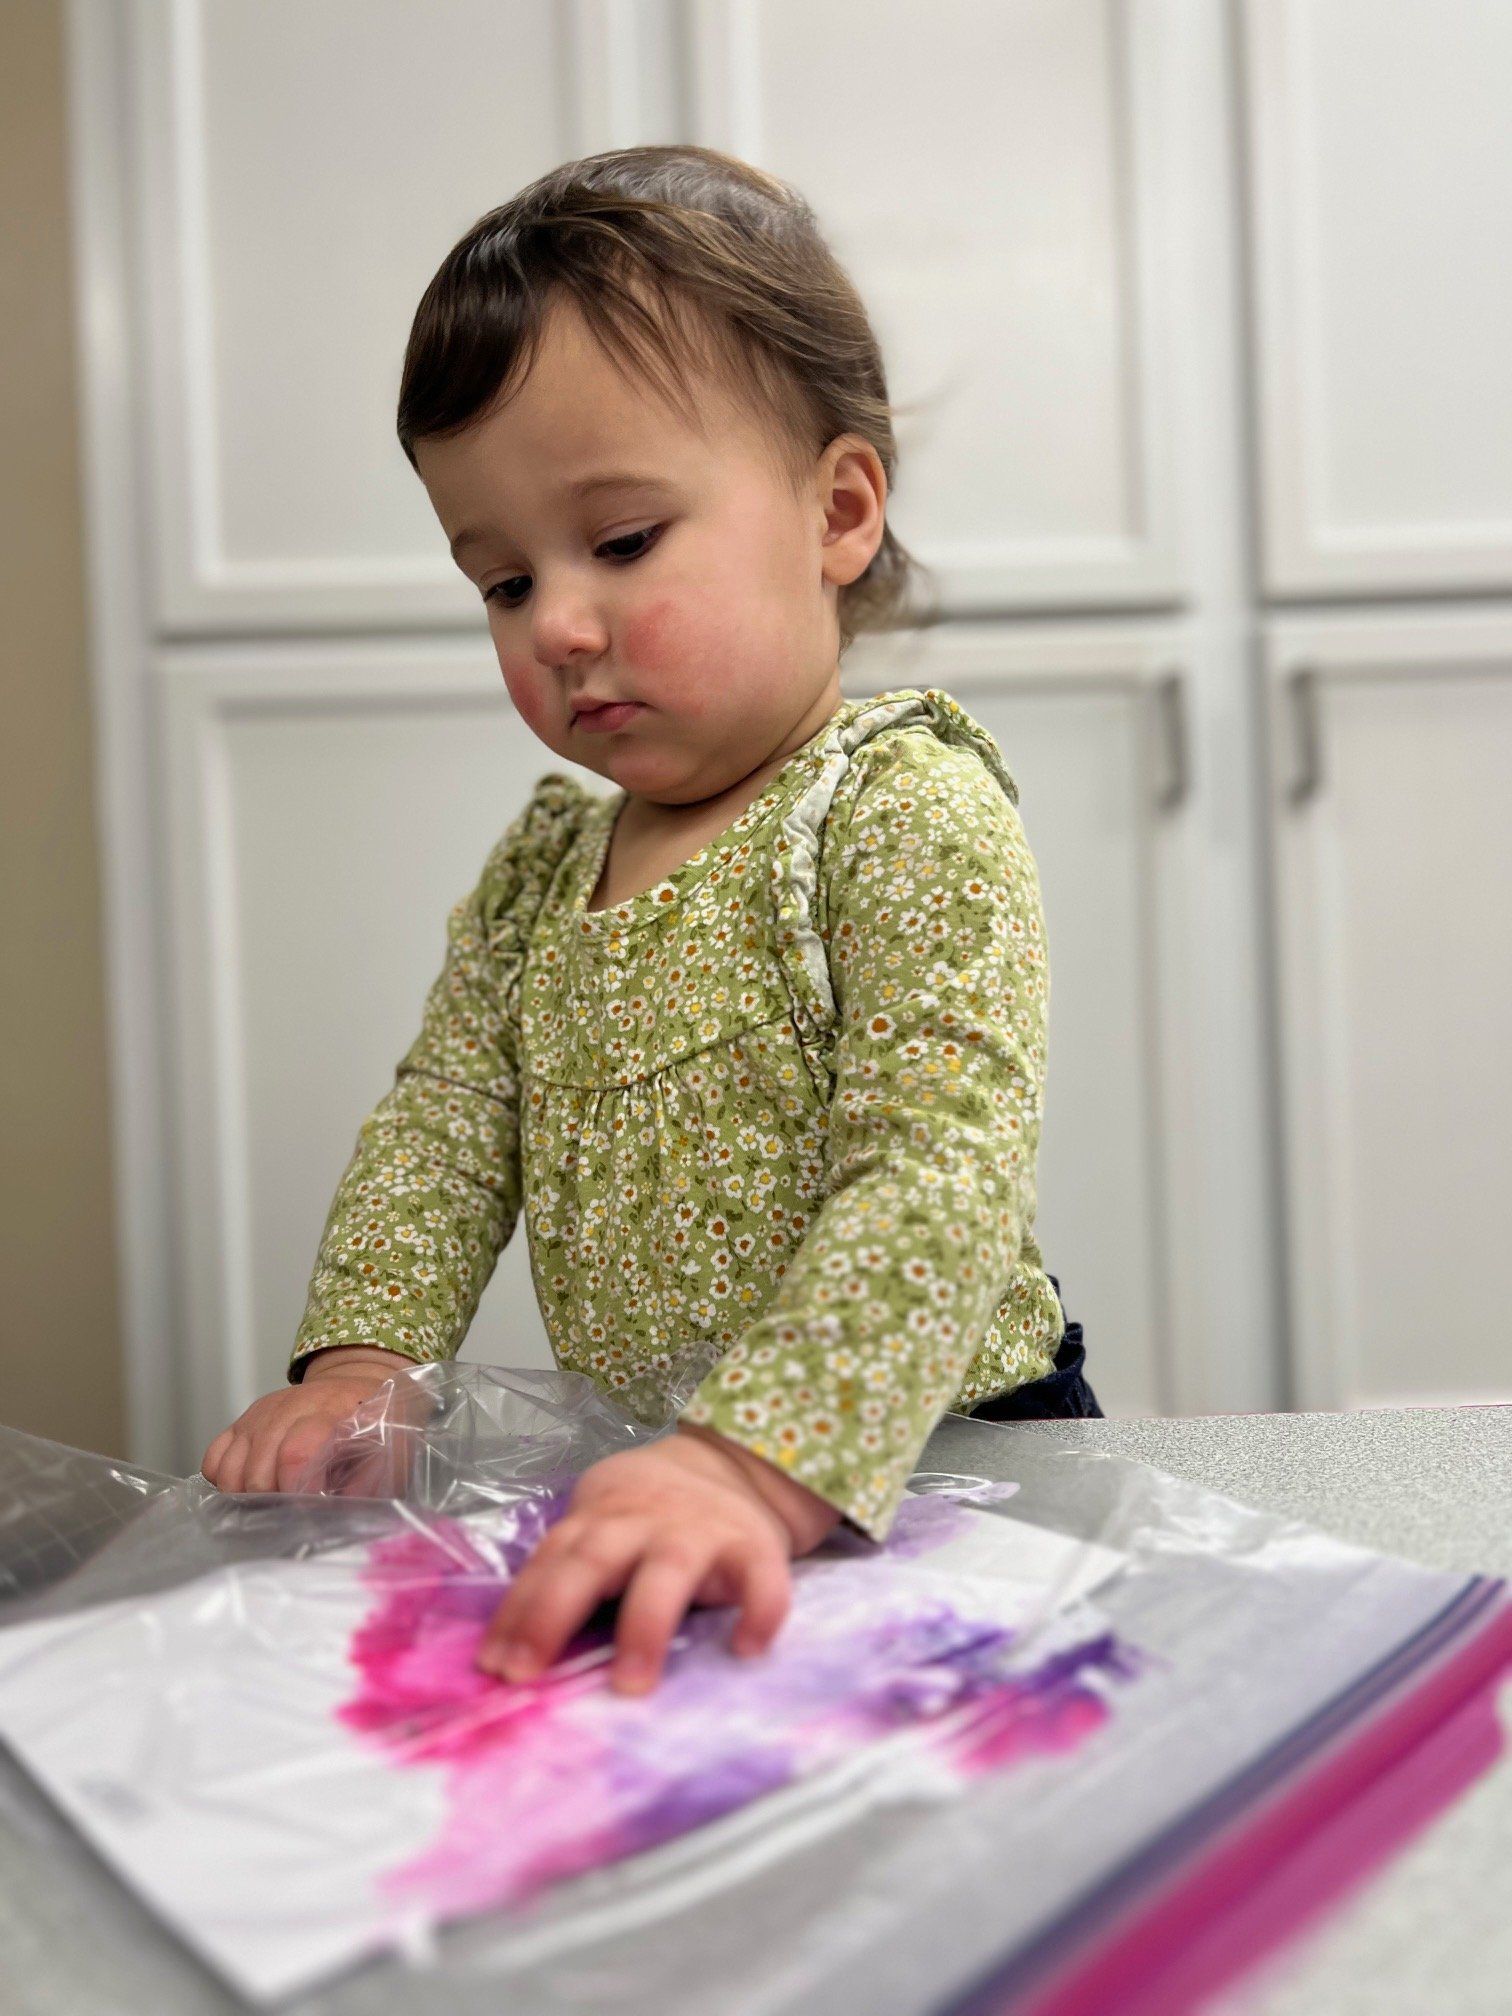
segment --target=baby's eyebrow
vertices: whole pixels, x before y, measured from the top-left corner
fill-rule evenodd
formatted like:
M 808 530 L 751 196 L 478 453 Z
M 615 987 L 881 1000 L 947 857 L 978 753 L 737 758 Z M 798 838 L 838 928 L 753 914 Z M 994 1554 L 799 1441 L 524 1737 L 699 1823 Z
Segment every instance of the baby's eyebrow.
M 676 487 L 664 478 L 648 473 L 628 471 L 611 471 L 580 478 L 564 486 L 564 495 L 576 500 L 605 491 L 630 488 L 651 490 L 670 495 Z M 465 547 L 486 540 L 490 535 L 483 529 L 472 528 L 459 532 L 450 543 L 451 556 L 455 561 Z
M 637 487 L 670 491 L 674 486 L 666 480 L 653 474 L 634 472 L 607 472 L 577 480 L 567 486 L 567 494 L 576 498 L 611 489 Z

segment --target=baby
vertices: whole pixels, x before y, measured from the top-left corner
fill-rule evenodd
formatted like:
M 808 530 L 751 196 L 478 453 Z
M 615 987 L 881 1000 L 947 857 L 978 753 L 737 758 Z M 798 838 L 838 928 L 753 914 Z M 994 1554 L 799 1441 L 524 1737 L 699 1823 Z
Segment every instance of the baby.
M 601 1602 L 620 1596 L 610 1682 L 625 1692 L 654 1687 L 690 1603 L 736 1606 L 735 1652 L 769 1646 L 790 1604 L 789 1567 L 838 1523 L 883 1540 L 928 1435 L 947 1408 L 1021 1411 L 995 1396 L 1057 1395 L 1022 1411 L 1099 1411 L 1062 1351 L 1067 1319 L 1033 1235 L 1049 984 L 1038 880 L 1001 753 L 986 730 L 938 689 L 842 699 L 839 660 L 854 636 L 900 618 L 912 564 L 885 521 L 895 448 L 882 359 L 863 306 L 795 191 L 742 161 L 698 146 L 645 146 L 567 163 L 479 221 L 449 254 L 420 301 L 404 364 L 398 430 L 463 573 L 477 587 L 514 711 L 555 754 L 611 780 L 608 796 L 546 773 L 449 919 L 447 956 L 394 1085 L 366 1120 L 331 1209 L 284 1388 L 258 1400 L 204 1452 L 204 1476 L 225 1492 L 286 1490 L 344 1417 L 405 1366 L 453 1356 L 523 1208 L 535 1285 L 557 1361 L 615 1392 L 658 1380 L 696 1348 L 710 1367 L 669 1434 L 592 1466 L 503 1599 L 478 1656 L 485 1669 L 519 1682 L 548 1667 Z

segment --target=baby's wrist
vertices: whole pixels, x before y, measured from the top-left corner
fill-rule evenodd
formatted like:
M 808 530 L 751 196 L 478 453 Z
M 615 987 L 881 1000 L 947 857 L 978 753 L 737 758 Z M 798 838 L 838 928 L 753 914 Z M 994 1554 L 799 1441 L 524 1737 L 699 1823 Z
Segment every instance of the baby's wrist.
M 707 1441 L 718 1448 L 779 1520 L 788 1533 L 796 1554 L 815 1546 L 842 1517 L 841 1510 L 785 1474 L 775 1465 L 709 1426 L 678 1421 L 679 1432 Z
M 303 1381 L 324 1376 L 372 1373 L 378 1383 L 395 1376 L 414 1362 L 402 1354 L 373 1345 L 343 1345 L 325 1347 L 308 1355 L 304 1362 Z

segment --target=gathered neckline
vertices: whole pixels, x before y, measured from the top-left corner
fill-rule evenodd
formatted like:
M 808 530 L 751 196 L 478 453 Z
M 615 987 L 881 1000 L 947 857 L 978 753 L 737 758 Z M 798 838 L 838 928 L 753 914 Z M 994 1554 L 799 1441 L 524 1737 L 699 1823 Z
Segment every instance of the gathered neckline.
M 619 814 L 630 797 L 623 789 L 599 800 L 595 819 L 584 830 L 593 839 L 586 868 L 577 881 L 569 911 L 581 936 L 605 929 L 623 931 L 675 910 L 682 896 L 734 853 L 746 836 L 765 820 L 790 784 L 795 766 L 812 762 L 835 726 L 865 703 L 861 698 L 846 699 L 807 742 L 791 753 L 760 793 L 723 829 L 670 875 L 619 903 L 591 911 L 587 905 L 602 873 Z

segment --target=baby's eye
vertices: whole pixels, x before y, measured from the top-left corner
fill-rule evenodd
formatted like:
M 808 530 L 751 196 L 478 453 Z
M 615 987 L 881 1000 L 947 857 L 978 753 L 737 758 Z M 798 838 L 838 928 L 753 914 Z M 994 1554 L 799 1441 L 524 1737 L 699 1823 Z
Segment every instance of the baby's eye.
M 607 552 L 627 545 L 634 541 L 644 540 L 649 543 L 628 553 L 618 553 L 614 556 L 626 561 L 638 558 L 646 551 L 663 529 L 660 525 L 655 525 L 621 536 L 607 542 L 597 550 Z
M 664 528 L 660 525 L 654 525 L 603 543 L 597 550 L 601 554 L 610 555 L 624 565 L 642 557 Z M 503 608 L 512 609 L 520 606 L 519 600 L 511 599 L 509 591 L 523 583 L 528 587 L 530 576 L 516 576 L 500 581 L 484 593 L 483 600 L 488 603 L 497 601 Z M 617 551 L 636 541 L 648 542 L 629 552 Z

